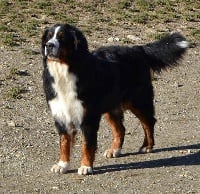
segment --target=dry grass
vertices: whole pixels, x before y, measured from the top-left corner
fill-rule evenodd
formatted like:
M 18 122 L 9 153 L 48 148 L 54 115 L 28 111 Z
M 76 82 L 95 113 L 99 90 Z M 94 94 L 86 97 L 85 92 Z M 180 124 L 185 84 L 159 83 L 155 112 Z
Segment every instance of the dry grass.
M 115 1 L 107 1 L 99 0 L 95 1 L 87 0 L 82 1 L 68 0 L 53 0 L 47 1 L 43 0 L 39 1 L 35 0 L 1 0 L 0 5 L 0 16 L 1 22 L 0 27 L 1 45 L 12 47 L 18 46 L 31 40 L 37 44 L 39 42 L 38 38 L 44 27 L 57 22 L 61 23 L 66 22 L 80 26 L 85 32 L 88 35 L 97 31 L 102 30 L 106 32 L 112 31 L 112 29 L 118 26 L 123 26 L 124 29 L 128 28 L 151 29 L 147 32 L 144 30 L 145 34 L 141 33 L 140 36 L 145 36 L 149 39 L 159 36 L 162 32 L 173 31 L 171 23 L 177 24 L 177 27 L 184 31 L 187 36 L 192 40 L 198 42 L 200 38 L 198 27 L 200 18 L 199 12 L 200 12 L 199 4 L 193 0 L 179 0 L 175 1 L 165 0 L 154 0 L 150 1 L 146 0 L 137 0 L 133 1 L 129 0 Z
M 154 0 L 150 1 L 146 0 L 137 0 L 133 1 L 129 0 L 111 0 L 107 1 L 101 0 L 94 1 L 88 0 L 82 0 L 78 1 L 74 0 L 39 0 L 0 0 L 0 17 L 1 21 L 0 26 L 0 44 L 2 49 L 14 50 L 21 49 L 26 57 L 32 57 L 40 53 L 40 38 L 44 29 L 48 26 L 57 23 L 68 23 L 73 24 L 81 28 L 86 35 L 90 43 L 90 47 L 94 48 L 106 44 L 111 44 L 108 40 L 109 37 L 117 37 L 117 41 L 116 44 L 138 44 L 157 39 L 163 36 L 163 34 L 173 31 L 179 31 L 185 35 L 191 42 L 198 43 L 200 40 L 199 22 L 200 18 L 199 14 L 200 10 L 199 4 L 193 0 L 179 0 L 175 1 L 165 0 Z M 14 99 L 19 98 L 25 90 L 20 86 L 14 82 L 10 81 L 10 87 L 7 91 L 6 97 Z M 20 67 L 14 70 L 11 66 L 9 75 L 4 79 L 17 79 L 20 75 L 18 74 Z M 133 34 L 136 38 L 136 40 L 132 40 L 127 38 L 129 34 Z M 34 47 L 38 48 L 35 51 Z M 3 82 L 3 77 L 0 82 Z

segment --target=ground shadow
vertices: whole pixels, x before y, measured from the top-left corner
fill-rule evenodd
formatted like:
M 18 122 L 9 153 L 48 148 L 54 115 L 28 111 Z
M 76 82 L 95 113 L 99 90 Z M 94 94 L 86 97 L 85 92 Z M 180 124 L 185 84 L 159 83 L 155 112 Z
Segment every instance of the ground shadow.
M 195 144 L 191 145 L 177 146 L 172 147 L 162 148 L 157 149 L 153 149 L 153 151 L 151 152 L 156 153 L 170 151 L 186 150 L 195 149 L 200 149 L 200 144 Z M 138 152 L 133 152 L 131 153 L 127 153 L 121 154 L 120 158 L 121 157 L 128 157 L 126 156 L 141 154 Z
M 181 146 L 171 147 L 156 149 L 154 151 L 155 153 L 167 151 L 181 150 L 200 149 L 200 143 L 198 144 L 189 145 Z
M 94 174 L 101 174 L 126 170 L 136 169 L 155 168 L 163 167 L 178 166 L 183 166 L 200 165 L 200 144 L 192 144 L 194 145 L 179 146 L 175 147 L 171 147 L 155 149 L 153 152 L 156 153 L 168 151 L 185 150 L 199 150 L 194 152 L 196 153 L 188 153 L 187 155 L 167 158 L 161 159 L 152 160 L 148 161 L 134 162 L 123 164 L 118 164 L 108 165 L 97 167 L 94 168 Z M 126 157 L 131 155 L 135 155 L 139 154 L 138 152 L 134 152 L 132 153 L 126 153 L 121 155 L 120 157 Z M 67 172 L 69 173 L 76 173 L 77 169 L 72 169 Z
M 183 156 L 172 157 L 163 159 L 159 159 L 147 161 L 135 162 L 123 164 L 106 165 L 104 166 L 94 168 L 94 174 L 101 174 L 111 172 L 127 170 L 134 169 L 154 168 L 164 167 L 177 166 L 199 165 L 200 165 L 200 151 L 198 150 L 197 152 L 188 154 Z M 192 145 L 182 146 L 177 147 L 163 148 L 154 150 L 154 154 L 155 153 L 166 151 L 183 150 L 196 149 L 200 149 L 200 144 L 196 144 Z M 134 155 L 138 153 L 128 153 L 121 156 L 124 157 L 130 155 Z

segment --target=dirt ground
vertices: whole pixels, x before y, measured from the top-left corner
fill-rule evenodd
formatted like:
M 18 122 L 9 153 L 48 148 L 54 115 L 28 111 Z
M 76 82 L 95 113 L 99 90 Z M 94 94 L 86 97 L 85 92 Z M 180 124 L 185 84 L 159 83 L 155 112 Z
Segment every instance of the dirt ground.
M 20 50 L 7 51 L 1 48 L 0 53 L 1 98 L 0 137 L 0 193 L 185 193 L 200 193 L 200 132 L 199 128 L 200 120 L 200 93 L 199 86 L 200 82 L 199 51 L 199 47 L 189 49 L 179 67 L 164 73 L 161 75 L 156 75 L 156 82 L 154 80 L 156 116 L 158 120 L 155 130 L 155 136 L 156 144 L 153 153 L 147 154 L 137 154 L 138 149 L 142 142 L 143 138 L 143 132 L 138 120 L 127 111 L 125 118 L 125 125 L 127 129 L 124 147 L 122 157 L 114 159 L 104 159 L 103 154 L 104 150 L 108 148 L 111 141 L 111 133 L 109 128 L 102 118 L 98 139 L 99 147 L 96 156 L 94 175 L 86 176 L 77 176 L 77 170 L 80 160 L 80 133 L 77 138 L 71 164 L 71 169 L 68 174 L 61 175 L 51 174 L 50 169 L 53 164 L 57 161 L 59 148 L 59 138 L 54 128 L 52 119 L 46 105 L 42 89 L 41 70 L 42 72 L 41 57 L 38 53 L 28 57 Z M 26 88 L 23 93 L 15 99 L 6 99 L 8 88 L 12 86 L 13 82 Z M 10 76 L 11 72 L 7 72 L 12 66 L 20 69 L 17 75 Z M 39 52 L 39 47 L 34 49 Z
M 7 50 L 2 47 L 0 51 L 0 169 L 0 193 L 75 193 L 79 194 L 84 193 L 136 193 L 140 194 L 149 193 L 183 193 L 181 194 L 191 193 L 200 194 L 200 97 L 200 63 L 199 46 L 189 49 L 181 63 L 181 65 L 160 75 L 155 75 L 154 85 L 155 91 L 155 97 L 156 117 L 158 121 L 155 128 L 155 143 L 154 152 L 149 154 L 138 154 L 137 152 L 143 141 L 143 131 L 138 120 L 134 116 L 127 112 L 125 116 L 125 125 L 127 129 L 122 155 L 120 158 L 112 159 L 105 159 L 103 156 L 104 151 L 108 148 L 112 140 L 111 133 L 109 128 L 102 118 L 98 139 L 98 149 L 94 166 L 94 175 L 82 176 L 77 175 L 77 169 L 80 164 L 80 133 L 77 137 L 71 162 L 71 169 L 68 173 L 63 175 L 53 174 L 50 171 L 51 166 L 58 160 L 59 154 L 59 137 L 54 127 L 52 118 L 46 104 L 42 88 L 42 78 L 41 80 L 42 69 L 40 49 L 37 44 L 30 45 L 25 47 L 32 47 L 34 53 L 30 54 L 24 53 L 24 46 L 13 48 L 13 50 Z

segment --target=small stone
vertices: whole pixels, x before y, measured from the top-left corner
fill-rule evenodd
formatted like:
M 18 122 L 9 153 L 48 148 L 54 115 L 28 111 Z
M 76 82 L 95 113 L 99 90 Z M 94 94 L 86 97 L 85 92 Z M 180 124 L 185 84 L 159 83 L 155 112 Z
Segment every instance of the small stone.
M 52 189 L 57 190 L 59 190 L 59 187 L 57 186 L 53 186 Z
M 16 125 L 14 121 L 7 121 L 7 125 L 10 127 L 16 127 Z
M 192 153 L 192 151 L 190 149 L 186 152 L 188 153 Z
M 113 39 L 115 38 L 112 37 L 108 38 L 109 43 L 110 42 L 113 42 L 115 40 Z
M 133 41 L 136 41 L 141 40 L 139 37 L 132 35 L 127 35 L 127 38 Z
M 112 42 L 117 42 L 121 40 L 117 37 L 111 37 L 107 39 L 109 40 L 107 41 Z

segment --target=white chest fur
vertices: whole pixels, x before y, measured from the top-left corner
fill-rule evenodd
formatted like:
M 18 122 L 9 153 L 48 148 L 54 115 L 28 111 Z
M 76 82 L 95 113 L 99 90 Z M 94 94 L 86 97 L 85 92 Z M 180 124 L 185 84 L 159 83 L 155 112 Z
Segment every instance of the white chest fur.
M 54 79 L 53 88 L 57 94 L 55 98 L 48 102 L 53 116 L 58 122 L 62 122 L 66 127 L 67 132 L 71 134 L 72 130 L 70 126 L 73 125 L 77 128 L 79 127 L 82 121 L 83 115 L 84 110 L 81 102 L 77 97 L 76 87 L 76 83 L 77 79 L 76 76 L 68 71 L 68 66 L 65 64 L 61 64 L 58 62 L 53 61 L 55 62 L 49 62 L 48 64 L 48 68 L 51 75 Z

